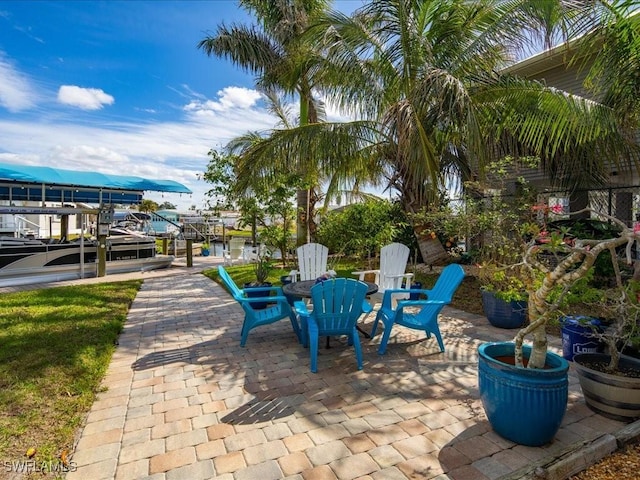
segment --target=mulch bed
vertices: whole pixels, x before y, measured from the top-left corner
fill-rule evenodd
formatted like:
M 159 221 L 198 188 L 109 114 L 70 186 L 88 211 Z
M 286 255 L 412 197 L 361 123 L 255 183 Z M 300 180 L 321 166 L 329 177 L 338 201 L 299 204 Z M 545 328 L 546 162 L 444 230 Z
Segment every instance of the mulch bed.
M 605 458 L 577 475 L 570 477 L 570 480 L 637 480 L 640 476 L 640 443 L 633 445 L 629 445 Z

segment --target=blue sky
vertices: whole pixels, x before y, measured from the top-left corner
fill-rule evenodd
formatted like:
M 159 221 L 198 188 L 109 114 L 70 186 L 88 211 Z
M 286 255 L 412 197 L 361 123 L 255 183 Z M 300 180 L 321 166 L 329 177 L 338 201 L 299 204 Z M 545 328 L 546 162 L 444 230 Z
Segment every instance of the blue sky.
M 192 189 L 193 195 L 146 193 L 145 197 L 161 202 L 167 200 L 184 210 L 192 205 L 202 209 L 207 185 L 196 178 L 206 167 L 208 149 L 221 147 L 229 140 L 250 130 L 262 130 L 274 127 L 275 121 L 264 109 L 252 78 L 227 61 L 210 57 L 197 48 L 197 43 L 223 23 L 250 23 L 251 19 L 233 0 L 183 1 L 25 1 L 0 1 L 0 162 L 34 165 L 175 180 Z M 362 4 L 362 0 L 339 0 L 333 6 L 350 12 Z

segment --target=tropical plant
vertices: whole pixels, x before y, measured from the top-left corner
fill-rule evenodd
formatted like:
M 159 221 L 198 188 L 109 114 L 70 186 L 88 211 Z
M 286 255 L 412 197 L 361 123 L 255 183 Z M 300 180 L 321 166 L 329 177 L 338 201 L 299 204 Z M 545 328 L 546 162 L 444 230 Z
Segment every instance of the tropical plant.
M 296 187 L 299 186 L 298 177 L 294 174 L 290 175 L 282 174 L 268 182 L 258 178 L 249 179 L 246 189 L 238 187 L 239 178 L 236 174 L 238 157 L 232 153 L 232 148 L 226 151 L 210 150 L 208 154 L 210 158 L 207 169 L 201 177 L 212 186 L 206 194 L 214 211 L 235 208 L 240 211 L 239 225 L 251 227 L 253 245 L 257 245 L 259 240 L 280 249 L 282 253 L 283 264 L 286 263 L 288 251 L 290 247 L 290 232 L 295 213 L 291 201 L 295 194 Z M 243 142 L 248 142 L 253 136 L 248 135 L 235 139 L 233 144 L 235 148 Z
M 138 211 L 143 212 L 154 212 L 158 210 L 159 209 L 159 205 L 154 201 L 149 199 L 143 199 L 139 206 L 138 207 Z
M 297 171 L 316 171 L 330 179 L 327 189 L 328 195 L 345 185 L 354 186 L 383 177 L 385 187 L 396 192 L 405 211 L 414 214 L 427 204 L 437 209 L 452 173 L 464 180 L 481 173 L 488 160 L 507 154 L 539 156 L 542 168 L 561 184 L 570 185 L 604 180 L 604 158 L 614 161 L 634 155 L 626 134 L 612 110 L 601 104 L 548 87 L 544 83 L 515 77 L 501 69 L 538 38 L 550 39 L 560 34 L 573 38 L 614 17 L 592 2 L 470 1 L 372 0 L 349 16 L 332 11 L 314 23 L 303 38 L 324 53 L 318 66 L 309 72 L 330 103 L 352 113 L 359 120 L 341 123 L 312 123 L 292 129 L 274 130 L 268 138 L 242 154 L 253 159 L 242 175 L 268 176 L 270 172 L 293 166 Z M 425 226 L 416 225 L 417 233 Z
M 255 280 L 251 285 L 257 286 L 261 286 L 266 282 L 273 267 L 271 260 L 271 252 L 267 249 L 258 248 L 255 261 L 253 263 L 253 268 L 255 276 Z
M 376 198 L 370 198 L 362 202 L 345 206 L 338 210 L 333 210 L 322 216 L 316 236 L 318 242 L 328 247 L 331 252 L 342 252 L 346 255 L 353 256 L 363 259 L 370 259 L 376 255 L 382 246 L 395 241 L 404 243 L 405 238 L 409 237 L 408 245 L 415 248 L 415 244 L 410 241 L 415 239 L 404 234 L 408 226 L 408 221 L 400 206 L 389 201 Z
M 299 114 L 299 126 L 316 123 L 323 114 L 323 104 L 313 95 L 314 85 L 310 75 L 310 70 L 317 55 L 313 45 L 299 41 L 302 33 L 317 16 L 327 8 L 328 0 L 305 0 L 304 2 L 293 0 L 274 1 L 270 0 L 240 0 L 239 5 L 255 17 L 257 24 L 251 25 L 219 25 L 215 34 L 208 36 L 199 42 L 198 46 L 209 56 L 214 55 L 230 59 L 235 64 L 247 71 L 257 75 L 257 82 L 259 89 L 272 95 L 277 91 L 298 95 L 300 109 Z M 297 224 L 297 238 L 298 244 L 306 243 L 309 239 L 309 223 L 312 219 L 314 207 L 311 202 L 315 195 L 319 180 L 316 169 L 297 169 L 296 172 L 304 183 L 304 188 L 299 188 L 297 196 L 298 211 Z M 291 163 L 288 168 L 279 170 L 283 172 L 291 172 Z M 288 162 L 288 156 L 281 161 Z
M 465 239 L 468 250 L 472 252 L 472 262 L 478 266 L 478 278 L 483 289 L 495 293 L 497 297 L 508 302 L 527 300 L 526 287 L 521 274 L 522 266 L 521 259 L 526 250 L 528 240 L 537 236 L 542 229 L 537 220 L 541 211 L 535 205 L 537 192 L 518 173 L 524 168 L 529 168 L 537 164 L 537 158 L 522 158 L 518 161 L 511 157 L 506 157 L 489 164 L 486 175 L 482 181 L 466 182 L 464 186 L 464 194 L 457 203 L 452 202 L 438 209 L 424 209 L 413 216 L 414 223 L 427 225 L 436 237 Z

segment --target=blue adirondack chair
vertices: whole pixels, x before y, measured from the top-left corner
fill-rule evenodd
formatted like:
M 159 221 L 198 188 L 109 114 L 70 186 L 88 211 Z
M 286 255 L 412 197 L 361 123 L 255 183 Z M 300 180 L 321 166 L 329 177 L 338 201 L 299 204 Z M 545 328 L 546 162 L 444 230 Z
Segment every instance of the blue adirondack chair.
M 465 275 L 462 266 L 455 264 L 451 264 L 444 268 L 432 289 L 412 289 L 408 291 L 404 289 L 385 290 L 382 305 L 376 316 L 370 337 L 374 337 L 380 319 L 384 324 L 384 331 L 378 351 L 380 355 L 385 353 L 393 325 L 397 324 L 412 329 L 424 331 L 429 339 L 432 333 L 436 338 L 441 351 L 445 350 L 438 324 L 438 316 L 443 307 L 451 302 L 453 296 Z M 392 297 L 394 293 L 416 293 L 426 295 L 427 299 L 411 300 L 399 300 L 395 309 L 392 304 Z
M 260 326 L 270 324 L 283 319 L 289 318 L 298 341 L 302 341 L 301 334 L 297 319 L 280 287 L 264 287 L 252 288 L 253 292 L 260 290 L 264 292 L 264 296 L 248 298 L 242 289 L 237 286 L 223 266 L 218 266 L 218 270 L 220 277 L 234 298 L 242 307 L 245 313 L 241 334 L 241 346 L 245 345 L 249 332 L 253 329 Z M 254 309 L 251 304 L 256 302 L 268 302 L 267 308 L 262 309 Z M 276 295 L 269 295 L 274 291 Z
M 311 298 L 314 310 L 309 311 L 304 301 L 295 301 L 295 309 L 301 320 L 301 328 L 303 332 L 303 342 L 304 346 L 310 345 L 311 371 L 316 374 L 317 370 L 318 345 L 320 336 L 328 336 L 347 335 L 349 344 L 354 346 L 359 371 L 362 369 L 362 353 L 356 326 L 356 322 L 364 311 L 363 307 L 368 285 L 355 279 L 341 278 L 322 281 L 311 288 Z

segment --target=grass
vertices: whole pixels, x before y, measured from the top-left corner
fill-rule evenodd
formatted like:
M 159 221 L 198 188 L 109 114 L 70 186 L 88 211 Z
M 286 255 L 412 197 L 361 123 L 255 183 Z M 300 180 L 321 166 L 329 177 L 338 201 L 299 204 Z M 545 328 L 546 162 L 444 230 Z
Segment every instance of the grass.
M 71 451 L 76 433 L 94 401 L 114 350 L 118 335 L 122 330 L 128 310 L 142 282 L 133 281 L 50 288 L 5 294 L 0 297 L 0 459 L 7 461 L 27 460 L 26 451 L 35 447 L 36 453 L 32 460 L 39 462 L 53 462 L 67 451 Z

